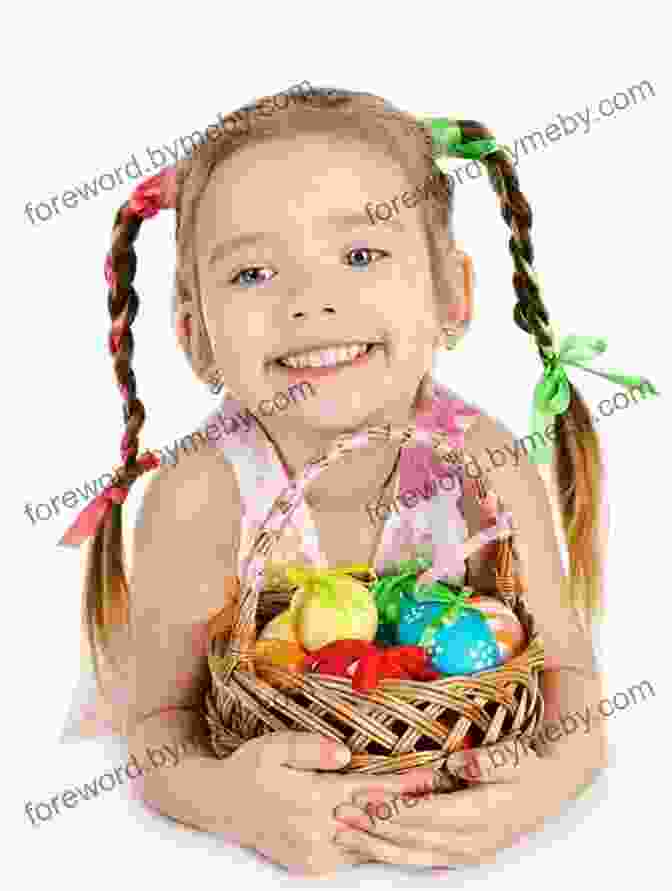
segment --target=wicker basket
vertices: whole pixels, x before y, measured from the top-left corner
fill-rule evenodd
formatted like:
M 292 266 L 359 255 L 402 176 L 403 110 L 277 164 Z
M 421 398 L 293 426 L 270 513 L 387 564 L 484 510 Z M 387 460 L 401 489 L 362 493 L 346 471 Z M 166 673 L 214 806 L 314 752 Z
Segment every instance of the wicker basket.
M 343 773 L 376 774 L 401 773 L 418 767 L 433 768 L 439 778 L 448 756 L 460 748 L 467 732 L 476 748 L 532 735 L 544 716 L 539 680 L 543 665 L 543 646 L 518 589 L 521 581 L 512 576 L 512 539 L 497 542 L 496 597 L 515 611 L 527 634 L 527 646 L 524 652 L 497 668 L 468 676 L 452 676 L 430 682 L 387 679 L 368 695 L 352 690 L 351 678 L 314 674 L 299 674 L 265 663 L 264 675 L 273 685 L 255 675 L 252 653 L 257 636 L 264 624 L 288 606 L 291 591 L 262 591 L 264 565 L 309 484 L 326 468 L 352 451 L 374 443 L 398 441 L 402 448 L 420 444 L 431 445 L 440 460 L 459 466 L 465 461 L 464 451 L 449 446 L 447 435 L 420 431 L 412 425 L 404 428 L 374 427 L 358 434 L 340 436 L 329 451 L 308 463 L 301 476 L 284 489 L 261 526 L 243 568 L 240 599 L 230 636 L 220 635 L 211 640 L 208 657 L 212 683 L 204 703 L 214 754 L 225 758 L 246 741 L 274 731 L 305 731 L 318 733 L 347 744 L 353 754 Z

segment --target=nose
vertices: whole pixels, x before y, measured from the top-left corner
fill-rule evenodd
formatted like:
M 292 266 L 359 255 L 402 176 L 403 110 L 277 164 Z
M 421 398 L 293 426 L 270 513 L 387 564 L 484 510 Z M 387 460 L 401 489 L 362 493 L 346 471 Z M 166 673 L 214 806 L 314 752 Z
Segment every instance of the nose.
M 312 314 L 304 310 L 297 309 L 294 311 L 290 311 L 290 317 L 295 320 L 306 319 Z M 331 314 L 335 314 L 336 310 L 331 306 L 324 306 L 320 309 L 322 313 Z

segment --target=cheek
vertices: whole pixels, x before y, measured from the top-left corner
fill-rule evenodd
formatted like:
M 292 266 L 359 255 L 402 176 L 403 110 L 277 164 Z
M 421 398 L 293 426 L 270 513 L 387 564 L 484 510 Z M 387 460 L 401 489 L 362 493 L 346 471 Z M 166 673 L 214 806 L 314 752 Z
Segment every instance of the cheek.
M 237 365 L 256 364 L 269 352 L 272 332 L 271 325 L 267 312 L 260 308 L 249 307 L 251 300 L 248 299 L 248 307 L 242 313 L 239 309 L 231 311 L 220 310 L 208 324 L 214 351 L 219 365 L 224 372 L 231 363 Z
M 244 352 L 241 347 L 249 342 L 254 353 L 253 340 L 264 341 L 272 329 L 268 299 L 263 298 L 263 285 L 248 289 L 240 288 L 234 291 L 213 284 L 204 290 L 203 303 L 203 318 L 214 350 L 221 364 L 231 355 L 243 358 Z
M 268 323 L 268 316 L 266 312 L 260 309 L 252 309 L 246 313 L 245 320 L 245 328 L 247 336 L 251 341 L 257 340 L 263 343 L 267 336 L 269 324 Z
M 400 328 L 397 342 L 393 344 L 394 350 L 397 358 L 412 363 L 417 363 L 424 368 L 431 359 L 434 352 L 439 331 L 439 326 L 433 319 L 425 317 L 418 317 L 417 312 Z
M 409 352 L 417 352 L 427 345 L 431 345 L 438 333 L 440 324 L 437 307 L 431 290 L 415 288 L 409 291 L 406 295 L 400 294 L 395 300 L 390 312 L 391 320 L 394 327 L 400 334 L 400 341 L 407 344 Z

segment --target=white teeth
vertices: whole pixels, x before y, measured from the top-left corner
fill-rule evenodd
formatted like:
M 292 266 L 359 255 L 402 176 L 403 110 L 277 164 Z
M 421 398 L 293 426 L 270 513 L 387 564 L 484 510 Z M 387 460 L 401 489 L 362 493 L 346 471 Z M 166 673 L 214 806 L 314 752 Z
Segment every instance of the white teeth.
M 336 365 L 351 361 L 367 351 L 367 343 L 359 343 L 354 345 L 334 347 L 324 350 L 315 350 L 293 355 L 279 360 L 281 364 L 294 368 L 319 367 L 332 367 Z

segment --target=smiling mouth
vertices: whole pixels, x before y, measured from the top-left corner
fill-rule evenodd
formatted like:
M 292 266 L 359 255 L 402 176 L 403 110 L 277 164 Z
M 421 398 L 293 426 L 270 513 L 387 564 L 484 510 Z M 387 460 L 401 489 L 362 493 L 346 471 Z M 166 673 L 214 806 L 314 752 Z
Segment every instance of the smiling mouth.
M 288 354 L 275 360 L 274 363 L 284 368 L 294 369 L 317 368 L 335 368 L 348 365 L 369 354 L 377 347 L 382 347 L 383 343 L 379 342 L 359 342 L 348 344 L 335 345 L 323 348 Z

